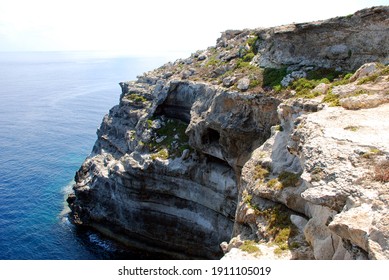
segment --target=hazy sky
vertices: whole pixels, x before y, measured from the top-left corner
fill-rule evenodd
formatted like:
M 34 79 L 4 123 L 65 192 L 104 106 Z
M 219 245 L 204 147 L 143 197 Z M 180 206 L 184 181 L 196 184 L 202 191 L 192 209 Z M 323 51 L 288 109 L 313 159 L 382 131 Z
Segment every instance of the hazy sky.
M 389 0 L 357 0 L 353 1 L 339 0 L 291 0 L 287 1 L 273 0 L 264 1 L 258 0 L 197 0 L 193 1 L 175 0 L 68 0 L 0 0 L 0 51 L 36 51 L 59 50 L 91 50 L 118 51 L 133 54 L 159 54 L 167 52 L 191 52 L 214 45 L 221 32 L 228 29 L 236 29 L 262 27 L 266 27 L 296 22 L 303 22 L 347 15 L 363 8 L 380 5 L 389 5 Z

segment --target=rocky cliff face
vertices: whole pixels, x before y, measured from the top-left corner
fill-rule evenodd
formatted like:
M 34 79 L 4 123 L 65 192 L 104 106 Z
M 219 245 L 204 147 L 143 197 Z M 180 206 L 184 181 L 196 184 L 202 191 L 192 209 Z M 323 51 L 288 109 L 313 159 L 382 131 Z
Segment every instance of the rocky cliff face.
M 328 20 L 308 23 L 294 24 L 257 31 L 258 37 L 257 47 L 259 54 L 255 62 L 262 67 L 280 67 L 285 65 L 302 66 L 318 66 L 328 68 L 340 68 L 350 70 L 354 70 L 365 63 L 373 61 L 382 61 L 385 63 L 389 63 L 387 55 L 389 39 L 387 33 L 387 27 L 388 21 L 386 8 L 374 8 L 360 11 L 354 14 L 341 18 L 336 18 Z
M 120 104 L 110 110 L 110 114 L 105 117 L 98 133 L 99 138 L 94 147 L 91 155 L 76 174 L 75 197 L 70 198 L 75 223 L 92 226 L 102 232 L 129 245 L 178 258 L 220 258 L 219 244 L 231 236 L 236 208 L 238 190 L 237 185 L 241 167 L 249 155 L 249 151 L 263 143 L 270 134 L 270 127 L 278 122 L 276 111 L 279 101 L 270 97 L 226 92 L 205 84 L 176 80 L 165 82 L 150 83 L 138 82 L 122 84 L 123 91 Z
M 119 103 L 103 119 L 93 151 L 76 174 L 74 192 L 68 198 L 72 221 L 76 224 L 91 227 L 129 246 L 175 258 L 208 258 L 233 257 L 256 258 L 339 259 L 388 258 L 388 158 L 389 150 L 385 118 L 388 114 L 389 70 L 383 64 L 388 63 L 389 44 L 389 7 L 378 7 L 357 12 L 353 16 L 306 24 L 299 24 L 259 30 L 225 31 L 215 46 L 195 53 L 189 58 L 170 63 L 139 77 L 137 81 L 121 83 L 122 91 Z M 365 65 L 351 77 L 345 73 L 371 61 L 383 63 Z M 317 80 L 317 74 L 327 75 L 325 80 Z

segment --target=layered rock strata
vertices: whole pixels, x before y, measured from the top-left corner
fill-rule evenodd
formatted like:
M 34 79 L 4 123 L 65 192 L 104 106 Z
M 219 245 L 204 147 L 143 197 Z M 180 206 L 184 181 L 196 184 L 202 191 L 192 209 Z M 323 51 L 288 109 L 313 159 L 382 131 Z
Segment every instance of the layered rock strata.
M 173 80 L 169 82 L 159 81 L 155 83 L 134 82 L 122 84 L 123 91 L 119 105 L 114 107 L 104 119 L 98 133 L 98 139 L 89 158 L 85 162 L 76 175 L 75 195 L 69 198 L 75 222 L 92 227 L 131 246 L 177 258 L 215 258 L 220 257 L 219 243 L 230 238 L 233 226 L 237 200 L 237 177 L 251 150 L 264 142 L 270 135 L 270 127 L 278 122 L 276 111 L 279 101 L 273 98 L 259 95 L 244 95 L 232 92 L 226 92 L 205 84 Z M 171 143 L 164 145 L 164 137 L 173 139 Z M 178 130 L 178 121 L 188 137 Z M 174 124 L 168 131 L 160 132 L 170 124 Z M 163 153 L 181 152 L 170 156 Z
M 386 7 L 378 7 L 376 8 L 363 10 L 349 16 L 321 21 L 307 23 L 293 24 L 257 31 L 258 38 L 257 47 L 259 55 L 257 57 L 255 63 L 262 67 L 269 67 L 294 66 L 292 67 L 311 66 L 329 68 L 338 68 L 350 70 L 354 70 L 365 63 L 373 61 L 383 61 L 385 64 L 389 62 L 387 55 L 389 49 L 388 45 L 389 41 L 388 29 L 388 12 Z
M 388 227 L 389 223 L 388 192 L 388 181 L 384 182 L 377 180 L 375 172 L 388 160 L 389 150 L 389 137 L 381 132 L 389 128 L 386 120 L 389 109 L 389 103 L 373 109 L 362 109 L 356 112 L 339 108 L 325 107 L 312 101 L 295 100 L 281 105 L 279 109 L 282 131 L 275 130 L 273 136 L 253 152 L 252 156 L 243 169 L 240 190 L 240 196 L 234 233 L 242 239 L 256 239 L 272 241 L 272 237 L 267 232 L 270 222 L 261 215 L 262 210 L 283 205 L 290 214 L 290 223 L 287 227 L 293 229 L 288 234 L 288 249 L 273 258 L 324 259 L 388 259 Z M 280 174 L 290 172 L 297 179 L 292 183 L 283 183 Z M 268 175 L 257 178 L 258 168 L 268 170 Z M 227 251 L 239 246 L 231 244 Z M 357 131 L 349 128 L 358 127 Z M 247 196 L 252 197 L 248 203 Z M 388 175 L 389 168 L 384 170 Z
M 224 32 L 215 47 L 194 53 L 189 58 L 170 63 L 143 75 L 133 82 L 123 82 L 119 105 L 113 107 L 103 120 L 92 152 L 76 174 L 74 192 L 68 199 L 74 224 L 91 227 L 131 247 L 156 253 L 169 258 L 221 258 L 258 258 L 307 259 L 389 259 L 388 226 L 389 139 L 385 133 L 389 128 L 385 120 L 388 114 L 389 69 L 383 65 L 389 63 L 389 7 L 376 7 L 357 12 L 353 15 L 317 22 L 262 29 Z M 313 88 L 307 79 L 303 90 L 294 85 L 294 81 L 307 78 L 314 73 L 336 73 L 337 77 L 325 80 Z M 344 72 L 356 71 L 364 62 L 378 62 L 366 64 L 351 77 Z M 269 77 L 268 73 L 282 73 L 282 77 Z M 277 83 L 278 89 L 270 88 Z

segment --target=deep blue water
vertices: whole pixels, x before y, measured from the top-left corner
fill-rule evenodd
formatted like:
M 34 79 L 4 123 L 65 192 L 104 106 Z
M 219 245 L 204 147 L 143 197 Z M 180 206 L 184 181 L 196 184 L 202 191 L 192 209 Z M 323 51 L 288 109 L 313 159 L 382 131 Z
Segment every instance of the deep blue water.
M 136 76 L 161 65 L 166 62 L 168 58 L 139 58 L 107 56 L 103 54 L 50 52 L 52 53 L 0 53 L 0 259 L 89 259 L 138 258 L 135 252 L 133 256 L 108 240 L 104 239 L 92 232 L 76 230 L 68 221 L 63 213 L 65 206 L 65 195 L 69 191 L 75 173 L 91 150 L 96 138 L 96 131 L 103 117 L 113 105 L 117 104 L 121 91 L 119 81 L 134 80 Z

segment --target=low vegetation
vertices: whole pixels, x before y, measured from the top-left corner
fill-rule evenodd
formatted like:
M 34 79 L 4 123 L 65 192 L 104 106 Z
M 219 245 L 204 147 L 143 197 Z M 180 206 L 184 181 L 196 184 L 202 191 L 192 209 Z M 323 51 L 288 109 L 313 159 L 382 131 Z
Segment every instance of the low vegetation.
M 247 193 L 247 190 L 243 195 L 243 201 L 250 206 L 251 206 L 252 196 L 252 195 Z
M 218 66 L 222 64 L 223 62 L 215 57 L 217 56 L 215 55 L 211 57 L 210 57 L 206 63 L 205 66 L 209 67 L 212 66 Z
M 151 155 L 151 159 L 156 160 L 158 158 L 159 158 L 163 160 L 167 160 L 169 157 L 169 152 L 166 148 L 162 148 L 162 149 L 155 153 Z
M 300 174 L 296 174 L 291 172 L 284 171 L 279 174 L 277 178 L 273 178 L 268 181 L 267 180 L 266 186 L 272 189 L 277 190 L 281 190 L 287 187 L 295 187 L 298 183 L 299 182 Z
M 278 68 L 265 68 L 263 72 L 263 87 L 268 87 L 272 88 L 277 87 L 281 88 L 282 87 L 281 84 L 282 79 L 288 74 L 287 69 L 287 67 L 276 69 Z
M 323 102 L 328 103 L 330 107 L 340 106 L 340 100 L 338 95 L 332 93 L 332 91 L 329 91 L 324 97 L 322 100 Z
M 142 103 L 147 102 L 147 100 L 144 96 L 134 93 L 132 93 L 128 95 L 127 94 L 126 98 L 131 101 L 138 103 Z
M 288 249 L 292 249 L 289 244 L 290 237 L 294 236 L 296 232 L 296 227 L 291 223 L 290 216 L 285 207 L 281 206 L 275 206 L 277 207 L 272 207 L 262 211 L 257 211 L 260 216 L 264 217 L 267 223 L 266 231 L 272 240 L 275 245 L 277 245 L 279 251 L 284 251 Z
M 355 126 L 351 125 L 352 126 L 348 126 L 344 128 L 344 130 L 348 130 L 354 132 L 358 131 L 360 128 L 359 126 Z
M 362 157 L 366 159 L 371 159 L 379 155 L 382 155 L 383 154 L 382 151 L 376 148 L 370 148 L 369 151 L 366 152 L 362 154 Z
M 178 61 L 166 67 L 171 67 L 170 72 L 179 77 L 194 81 L 200 81 L 221 86 L 228 90 L 249 93 L 264 93 L 268 95 L 273 95 L 282 98 L 305 98 L 307 99 L 316 98 L 323 95 L 322 102 L 326 103 L 330 106 L 340 106 L 340 99 L 338 95 L 333 93 L 332 89 L 337 86 L 349 84 L 353 73 L 343 72 L 333 68 L 325 68 L 303 67 L 300 69 L 294 69 L 285 65 L 278 68 L 262 68 L 258 65 L 257 56 L 262 40 L 254 31 L 248 32 L 240 33 L 233 39 L 228 38 L 222 43 L 219 42 L 217 46 L 206 50 L 197 52 L 187 59 Z M 389 66 L 381 65 L 376 73 L 360 79 L 355 84 L 356 86 L 378 81 L 384 75 L 389 75 Z M 294 71 L 300 71 L 304 77 L 293 81 L 287 86 L 282 86 L 281 81 Z M 241 86 L 238 89 L 238 84 L 244 78 L 250 79 L 249 86 L 241 82 Z M 316 87 L 322 83 L 329 85 L 315 91 Z M 361 94 L 368 93 L 361 90 L 354 92 L 352 96 Z M 137 97 L 137 102 L 145 101 Z M 191 73 L 189 76 L 184 73 Z M 348 53 L 351 57 L 352 52 Z
M 299 181 L 300 177 L 300 174 L 296 174 L 291 172 L 285 171 L 284 171 L 279 174 L 278 179 L 281 183 L 283 187 L 283 188 L 288 187 L 295 187 Z
M 389 182 L 389 160 L 385 160 L 375 164 L 374 171 L 374 180 L 384 183 L 385 183 Z
M 386 66 L 379 64 L 378 65 L 379 70 L 376 72 L 363 78 L 359 79 L 357 84 L 360 85 L 368 83 L 373 83 L 377 81 L 379 77 L 387 75 L 389 75 L 389 66 Z
M 311 181 L 313 182 L 317 182 L 323 179 L 325 175 L 324 170 L 323 168 L 319 167 L 315 167 L 315 169 L 314 167 L 310 173 L 311 177 Z
M 257 245 L 257 243 L 253 240 L 245 240 L 241 246 L 238 248 L 246 252 L 253 254 L 260 255 L 261 253 L 261 251 Z
M 266 186 L 272 189 L 279 190 L 283 189 L 283 185 L 282 184 L 278 179 L 279 178 L 273 178 L 268 181 L 266 185 L 268 185 Z
M 164 123 L 161 128 L 155 130 L 155 135 L 152 139 L 148 144 L 149 149 L 152 153 L 151 157 L 154 159 L 158 158 L 162 159 L 166 159 L 171 158 L 180 157 L 185 149 L 191 149 L 188 143 L 189 139 L 185 132 L 187 124 L 179 120 L 173 119 L 167 119 Z M 149 128 L 152 124 L 152 119 L 147 121 Z
M 307 77 L 305 77 L 309 80 L 319 81 L 327 83 L 332 82 L 336 79 L 340 77 L 343 73 L 336 70 L 332 68 L 317 68 L 319 69 L 312 70 L 307 72 Z
M 256 215 L 263 218 L 266 222 L 266 233 L 268 237 L 273 244 L 277 245 L 276 251 L 282 252 L 288 249 L 294 249 L 298 247 L 298 244 L 295 244 L 296 242 L 289 244 L 289 241 L 291 237 L 295 236 L 296 232 L 296 228 L 292 223 L 290 219 L 290 214 L 285 206 L 276 206 L 272 207 L 262 210 L 260 210 L 258 206 L 253 204 L 253 196 L 246 191 L 244 191 L 243 196 L 243 201 L 250 207 L 255 210 Z M 252 243 L 250 242 L 247 246 L 247 248 L 251 248 Z
M 254 53 L 252 54 L 257 54 L 258 51 L 257 46 L 257 42 L 260 40 L 258 36 L 256 35 L 252 35 L 247 39 L 246 43 L 250 48 L 250 52 Z
M 267 168 L 262 167 L 261 165 L 259 165 L 255 166 L 255 167 L 253 176 L 254 180 L 261 180 L 269 176 L 270 172 Z

